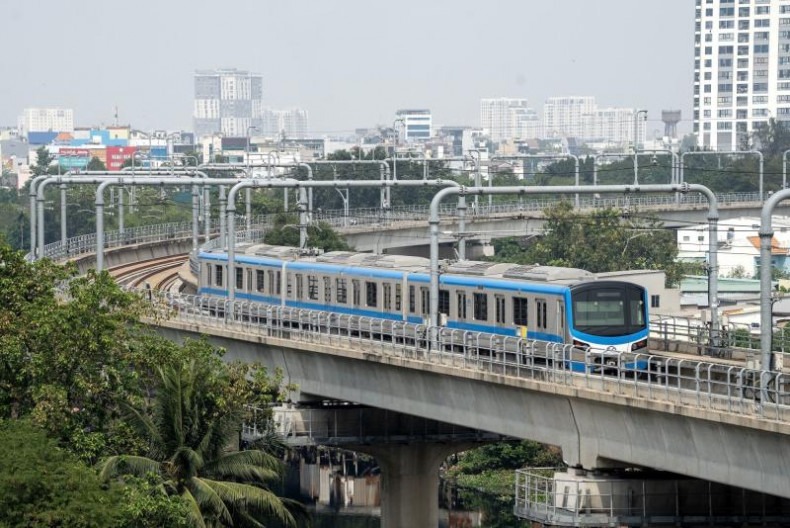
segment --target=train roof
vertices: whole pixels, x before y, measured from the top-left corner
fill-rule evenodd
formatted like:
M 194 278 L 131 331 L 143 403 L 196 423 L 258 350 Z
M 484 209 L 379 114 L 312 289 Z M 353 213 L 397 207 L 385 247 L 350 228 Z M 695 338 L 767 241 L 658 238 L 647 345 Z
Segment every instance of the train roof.
M 298 248 L 260 244 L 240 243 L 236 249 L 236 254 L 254 258 L 259 257 L 306 264 L 311 262 L 333 266 L 384 269 L 398 272 L 430 274 L 430 260 L 422 257 L 385 254 L 362 253 L 347 251 L 334 251 L 316 255 L 302 255 Z M 579 282 L 585 282 L 598 279 L 596 275 L 588 271 L 576 268 L 535 265 L 524 265 L 496 262 L 463 260 L 442 263 L 442 273 L 461 276 L 497 279 L 513 279 L 527 281 L 570 285 Z M 224 250 L 217 249 L 206 252 L 217 254 L 224 254 Z

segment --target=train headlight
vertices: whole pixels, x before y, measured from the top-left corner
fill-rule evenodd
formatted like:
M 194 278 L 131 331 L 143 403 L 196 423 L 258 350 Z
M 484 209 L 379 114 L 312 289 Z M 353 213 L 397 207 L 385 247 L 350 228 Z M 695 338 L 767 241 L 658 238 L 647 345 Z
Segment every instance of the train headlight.
M 648 344 L 647 339 L 644 339 L 639 341 L 632 344 L 631 347 L 631 351 L 634 351 L 639 349 L 646 348 Z
M 573 346 L 581 349 L 587 351 L 590 347 L 590 345 L 581 341 L 574 339 L 573 342 Z

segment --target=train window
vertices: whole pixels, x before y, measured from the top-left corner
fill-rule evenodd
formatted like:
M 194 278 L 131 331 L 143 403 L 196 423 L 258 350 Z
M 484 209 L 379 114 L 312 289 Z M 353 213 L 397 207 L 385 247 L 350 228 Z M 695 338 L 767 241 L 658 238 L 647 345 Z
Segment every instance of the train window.
M 377 307 L 377 295 L 378 297 L 377 284 L 374 282 L 366 281 L 366 306 L 371 307 Z
M 275 273 L 273 270 L 269 270 L 268 275 L 269 293 L 273 295 L 276 293 L 275 278 Z
M 312 300 L 318 300 L 318 279 L 314 276 L 308 275 L 307 279 L 308 285 L 308 298 Z
M 274 280 L 274 287 L 273 285 L 275 295 L 280 295 L 281 293 L 281 275 L 282 275 L 281 271 L 276 271 L 274 275 L 275 279 Z
M 243 268 L 239 267 L 235 267 L 235 288 L 238 289 L 242 289 L 243 287 Z
M 287 273 L 286 278 L 286 296 L 289 298 L 293 298 L 294 288 L 294 278 L 292 273 Z
M 304 283 L 302 274 L 295 274 L 296 292 L 296 299 L 304 299 Z
M 505 300 L 504 296 L 500 295 L 495 295 L 496 320 L 497 323 L 505 323 L 506 318 L 505 311 Z
M 359 306 L 361 299 L 361 289 L 359 280 L 352 280 L 352 301 L 354 306 Z
M 448 290 L 439 290 L 438 310 L 440 314 L 450 315 L 450 296 Z
M 212 265 L 210 264 L 205 264 L 206 276 L 206 283 L 209 287 L 211 285 L 212 273 Z
M 225 286 L 224 285 L 223 278 L 223 271 L 224 269 L 222 265 L 216 265 L 215 268 L 215 285 L 221 287 Z
M 347 280 L 344 278 L 336 278 L 336 299 L 338 303 L 347 304 Z
M 466 293 L 459 291 L 457 294 L 457 317 L 460 319 L 467 319 Z
M 422 314 L 430 314 L 430 293 L 428 288 L 422 287 L 420 288 L 421 298 L 421 302 Z
M 395 287 L 395 310 L 399 312 L 401 311 L 402 307 L 402 287 L 400 284 L 396 284 Z
M 486 321 L 488 320 L 487 295 L 486 293 L 473 293 L 473 316 L 475 320 Z
M 327 277 L 323 277 L 324 289 L 324 300 L 326 304 L 331 304 L 332 297 L 331 278 Z
M 251 291 L 253 283 L 252 278 L 252 270 L 248 268 L 247 272 L 246 283 L 246 288 L 244 288 L 248 291 Z
M 413 286 L 409 286 L 409 309 L 410 313 L 416 313 L 416 302 L 415 287 Z
M 524 298 L 514 297 L 513 300 L 513 322 L 515 325 L 528 326 L 528 299 Z
M 545 329 L 548 327 L 547 314 L 547 302 L 544 300 L 536 300 L 536 326 L 539 328 Z
M 388 312 L 392 310 L 392 302 L 391 295 L 392 285 L 388 283 L 383 283 L 383 309 Z
M 256 270 L 256 288 L 258 292 L 264 292 L 265 281 L 264 280 L 265 275 L 263 270 Z

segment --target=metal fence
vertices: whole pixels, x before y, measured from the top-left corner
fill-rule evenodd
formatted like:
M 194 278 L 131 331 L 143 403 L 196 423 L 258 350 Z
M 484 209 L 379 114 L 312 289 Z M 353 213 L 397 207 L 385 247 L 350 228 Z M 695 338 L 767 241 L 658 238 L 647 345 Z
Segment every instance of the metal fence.
M 741 489 L 734 493 L 724 485 L 695 479 L 642 478 L 637 474 L 632 476 L 588 477 L 583 473 L 577 475 L 574 470 L 565 471 L 547 468 L 534 468 L 516 471 L 514 512 L 517 516 L 548 525 L 573 527 L 626 526 L 678 526 L 691 524 L 720 525 L 761 525 L 787 522 L 789 515 L 769 516 L 765 512 L 782 512 L 783 499 Z
M 379 208 L 358 208 L 349 210 L 348 215 L 341 209 L 313 211 L 313 220 L 325 222 L 335 227 L 353 227 L 357 225 L 364 226 L 373 223 L 407 221 L 428 221 L 429 205 L 425 205 L 408 205 L 396 206 L 385 211 Z M 579 204 L 580 209 L 621 208 L 653 208 L 683 205 L 691 207 L 708 206 L 707 198 L 697 193 L 676 196 L 668 194 L 644 195 L 588 195 L 580 196 Z M 487 202 L 479 201 L 477 207 L 468 197 L 466 213 L 470 218 L 524 212 L 540 212 L 564 199 L 560 197 L 555 198 L 541 197 L 536 195 L 517 200 L 495 203 L 489 206 Z M 725 205 L 753 203 L 760 204 L 759 193 L 728 193 L 716 195 L 720 206 Z M 457 217 L 456 203 L 443 203 L 440 207 L 440 215 L 446 217 Z
M 427 221 L 430 207 L 426 204 L 397 206 L 385 211 L 378 208 L 361 208 L 350 210 L 347 216 L 343 210 L 313 211 L 311 217 L 313 222 L 324 222 L 333 227 L 359 227 L 375 228 L 384 223 L 411 221 Z M 704 196 L 694 194 L 688 194 L 677 197 L 669 195 L 644 195 L 588 196 L 580 197 L 581 209 L 639 207 L 658 207 L 681 204 L 694 207 L 708 204 Z M 105 248 L 119 247 L 124 245 L 162 241 L 191 237 L 192 222 L 179 222 L 166 224 L 138 226 L 121 231 L 109 231 L 105 233 Z M 527 199 L 487 205 L 480 202 L 476 208 L 472 203 L 467 204 L 467 215 L 471 218 L 523 212 L 539 212 L 559 202 L 562 198 L 550 198 L 528 197 Z M 92 233 L 71 238 L 64 243 L 60 240 L 44 246 L 43 257 L 59 260 L 95 253 L 96 235 Z M 742 203 L 760 203 L 758 193 L 731 193 L 718 195 L 719 205 Z M 251 222 L 257 227 L 273 226 L 278 214 L 252 216 Z M 457 217 L 458 212 L 455 204 L 445 203 L 440 206 L 440 215 L 449 218 Z M 238 215 L 239 222 L 244 223 L 246 216 Z M 218 225 L 211 231 L 216 235 Z M 26 258 L 32 259 L 29 253 Z
M 176 320 L 197 326 L 201 332 L 210 333 L 212 328 L 239 330 L 244 336 L 269 337 L 307 345 L 318 344 L 443 366 L 450 375 L 454 369 L 470 369 L 531 380 L 552 385 L 561 385 L 635 398 L 721 412 L 752 416 L 785 422 L 790 421 L 790 389 L 787 378 L 783 373 L 762 373 L 758 370 L 717 362 L 652 354 L 614 353 L 595 349 L 581 350 L 573 346 L 484 333 L 430 328 L 425 325 L 365 317 L 351 316 L 225 299 L 160 292 L 156 307 Z
M 720 327 L 716 336 L 719 345 L 714 348 L 711 344 L 712 340 L 710 323 L 693 317 L 662 315 L 650 315 L 650 335 L 660 346 L 662 350 L 708 355 L 721 358 L 745 361 L 747 366 L 759 366 L 761 343 L 759 329 L 748 324 L 728 322 Z M 785 364 L 790 365 L 790 333 L 781 327 L 773 327 L 772 332 L 772 349 L 774 353 L 774 365 L 777 370 L 782 370 Z

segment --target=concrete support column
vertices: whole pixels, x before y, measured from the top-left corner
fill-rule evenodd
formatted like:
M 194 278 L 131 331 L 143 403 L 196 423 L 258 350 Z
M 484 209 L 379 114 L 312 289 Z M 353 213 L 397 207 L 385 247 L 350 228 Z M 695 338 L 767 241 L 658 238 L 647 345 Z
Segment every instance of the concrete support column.
M 381 528 L 436 528 L 438 524 L 438 502 L 439 466 L 449 455 L 470 447 L 465 445 L 416 444 L 412 445 L 367 446 L 363 449 L 375 457 L 381 468 L 381 486 L 382 492 L 381 515 Z

